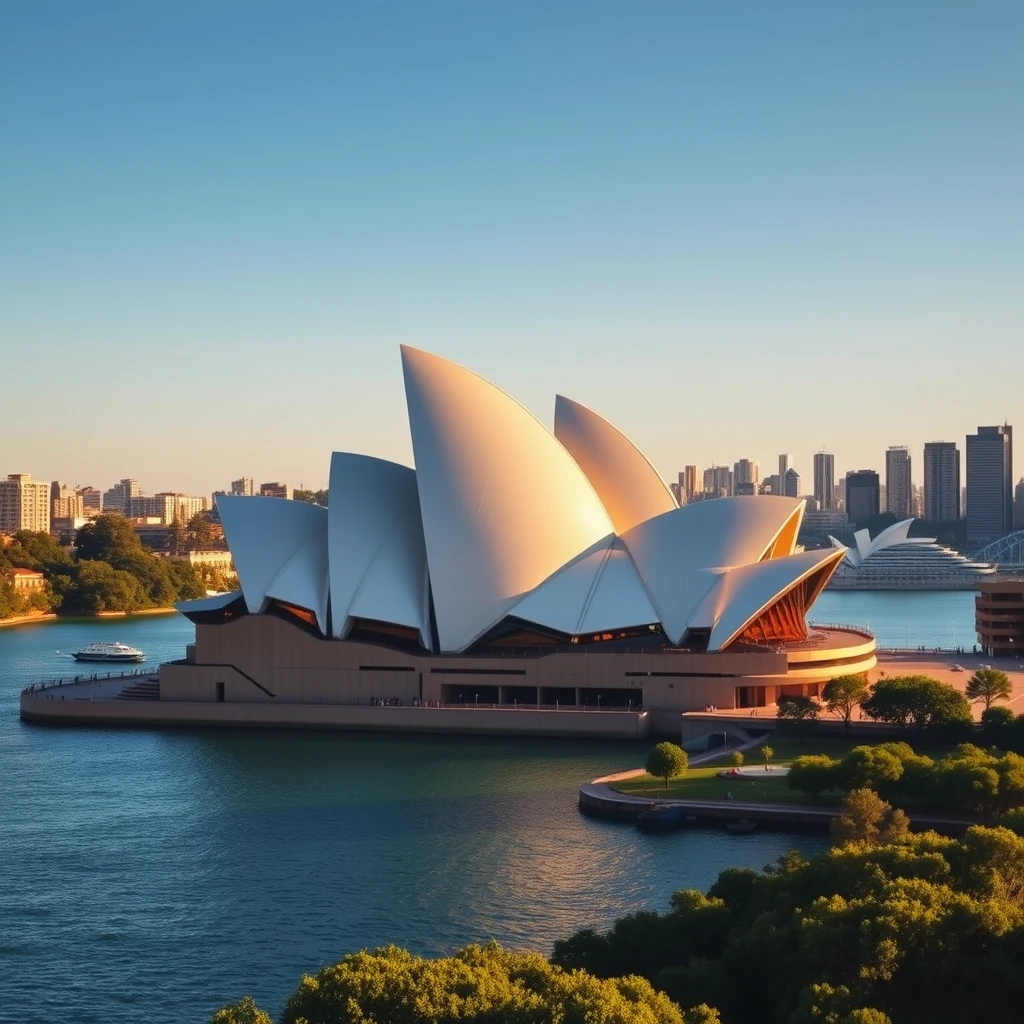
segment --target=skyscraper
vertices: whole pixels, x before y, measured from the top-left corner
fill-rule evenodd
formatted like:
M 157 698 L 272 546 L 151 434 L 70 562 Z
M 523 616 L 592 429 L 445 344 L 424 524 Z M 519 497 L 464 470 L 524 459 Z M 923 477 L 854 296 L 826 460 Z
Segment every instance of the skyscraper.
M 908 448 L 904 446 L 889 447 L 886 453 L 886 511 L 896 515 L 898 520 L 903 520 L 912 516 L 912 489 L 911 460 Z
M 834 453 L 821 451 L 815 454 L 813 459 L 814 477 L 814 494 L 819 510 L 831 510 L 834 506 Z
M 683 472 L 679 474 L 679 481 L 681 496 L 681 503 L 688 503 L 694 500 L 695 496 L 701 493 L 703 482 L 702 475 L 699 465 L 686 465 Z
M 967 485 L 967 541 L 982 542 L 999 538 L 1011 531 L 1013 522 L 1012 461 L 1012 429 L 1009 425 L 979 427 L 977 433 L 966 437 Z
M 703 490 L 706 497 L 716 498 L 729 496 L 733 495 L 733 471 L 724 466 L 720 467 L 714 466 L 704 471 L 703 478 Z
M 960 519 L 960 453 L 955 442 L 927 442 L 924 447 L 924 488 L 923 515 L 926 520 L 936 522 L 952 522 Z
M 783 481 L 783 486 L 789 467 L 789 453 L 779 454 L 778 461 L 778 473 L 780 481 Z
M 800 496 L 800 476 L 794 468 L 787 469 L 782 487 L 782 492 L 785 496 L 796 498 Z
M 753 484 L 754 490 L 750 493 L 755 493 L 760 480 L 759 465 L 756 460 L 742 459 L 734 464 L 733 473 L 733 479 L 734 485 L 743 484 Z
M 880 482 L 878 473 L 872 470 L 849 471 L 846 476 L 846 505 L 847 517 L 851 523 L 859 524 L 879 515 L 879 502 L 879 490 Z
M 1015 530 L 1024 530 L 1024 476 L 1018 483 L 1015 490 Z

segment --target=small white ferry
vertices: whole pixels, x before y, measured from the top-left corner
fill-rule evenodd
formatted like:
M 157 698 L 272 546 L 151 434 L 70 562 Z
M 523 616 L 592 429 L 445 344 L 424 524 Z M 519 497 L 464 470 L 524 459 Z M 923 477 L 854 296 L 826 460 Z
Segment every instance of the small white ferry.
M 97 642 L 89 645 L 73 653 L 74 660 L 88 662 L 143 662 L 146 656 L 144 652 L 121 643 L 113 642 Z

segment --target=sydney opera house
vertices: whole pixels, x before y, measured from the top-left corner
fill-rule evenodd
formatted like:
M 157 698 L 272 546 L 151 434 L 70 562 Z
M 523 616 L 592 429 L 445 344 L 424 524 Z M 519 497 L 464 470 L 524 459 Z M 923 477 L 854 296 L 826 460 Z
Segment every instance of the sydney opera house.
M 773 496 L 721 499 L 680 507 L 644 455 L 617 429 L 581 404 L 557 397 L 553 433 L 509 395 L 473 372 L 432 354 L 405 347 L 401 353 L 415 468 L 360 454 L 337 452 L 331 458 L 328 508 L 276 498 L 222 496 L 217 503 L 242 590 L 178 605 L 197 627 L 187 658 L 160 668 L 160 701 L 207 708 L 211 721 L 499 731 L 630 734 L 679 731 L 680 712 L 770 706 L 781 693 L 815 694 L 823 680 L 874 666 L 874 640 L 850 627 L 808 627 L 806 613 L 845 555 L 843 549 L 796 552 L 803 501 Z

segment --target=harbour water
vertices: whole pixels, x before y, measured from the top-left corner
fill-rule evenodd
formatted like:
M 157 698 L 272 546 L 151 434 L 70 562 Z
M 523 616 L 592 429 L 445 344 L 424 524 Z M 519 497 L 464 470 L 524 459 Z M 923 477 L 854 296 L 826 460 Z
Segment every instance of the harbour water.
M 664 908 L 677 888 L 705 888 L 728 866 L 762 867 L 790 848 L 822 849 L 817 837 L 694 830 L 667 836 L 645 835 L 628 826 L 583 819 L 576 810 L 576 786 L 589 777 L 639 764 L 647 746 L 544 741 L 413 738 L 337 734 L 67 729 L 22 724 L 17 715 L 17 691 L 30 681 L 76 674 L 67 652 L 94 640 L 120 640 L 147 651 L 150 665 L 182 655 L 193 626 L 177 616 L 68 621 L 0 629 L 0 1016 L 23 1024 L 64 1019 L 79 1022 L 203 1022 L 215 1007 L 249 992 L 275 1014 L 302 974 L 356 949 L 393 942 L 430 955 L 492 937 L 511 947 L 549 951 L 553 940 L 643 907 Z M 824 594 L 811 618 L 872 625 L 884 644 L 945 646 L 950 624 L 972 643 L 972 594 Z

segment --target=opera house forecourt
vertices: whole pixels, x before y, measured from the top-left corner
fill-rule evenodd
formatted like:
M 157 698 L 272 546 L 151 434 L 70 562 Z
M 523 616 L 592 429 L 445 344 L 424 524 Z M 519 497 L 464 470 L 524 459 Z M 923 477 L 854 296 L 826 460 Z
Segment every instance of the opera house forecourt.
M 795 552 L 804 501 L 776 496 L 726 498 L 680 507 L 647 459 L 625 436 L 598 415 L 567 398 L 556 398 L 554 434 L 515 400 L 477 374 L 430 353 L 401 349 L 415 469 L 362 454 L 335 452 L 331 459 L 328 508 L 271 497 L 220 497 L 217 503 L 242 590 L 177 605 L 197 628 L 185 660 L 161 666 L 153 700 L 117 701 L 115 692 L 87 701 L 22 700 L 23 716 L 153 723 L 288 726 L 606 736 L 679 735 L 682 712 L 772 705 L 781 693 L 815 694 L 826 679 L 875 667 L 874 639 L 858 629 L 807 627 L 806 612 L 844 557 L 844 548 Z

